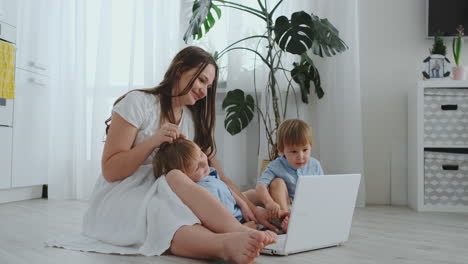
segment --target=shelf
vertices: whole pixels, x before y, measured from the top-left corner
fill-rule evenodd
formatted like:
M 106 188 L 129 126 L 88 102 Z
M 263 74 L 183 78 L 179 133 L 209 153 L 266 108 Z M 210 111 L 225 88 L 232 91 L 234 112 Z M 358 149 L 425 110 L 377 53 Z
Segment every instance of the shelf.
M 442 148 L 455 149 L 468 148 L 468 145 L 456 145 L 458 146 L 450 145 L 424 145 L 424 148 Z
M 454 80 L 450 78 L 441 78 L 443 79 L 431 80 L 422 80 L 418 81 L 418 87 L 422 89 L 427 88 L 468 88 L 468 81 L 464 80 L 465 81 L 455 80 Z

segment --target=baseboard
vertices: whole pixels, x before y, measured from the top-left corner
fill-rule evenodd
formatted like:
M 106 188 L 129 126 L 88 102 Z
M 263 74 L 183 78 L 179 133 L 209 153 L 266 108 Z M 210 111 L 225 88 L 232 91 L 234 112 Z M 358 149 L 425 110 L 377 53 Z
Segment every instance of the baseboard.
M 43 192 L 43 188 L 42 184 L 37 186 L 21 187 L 17 188 L 5 189 L 0 189 L 0 203 L 5 203 L 17 201 L 18 201 L 41 198 Z

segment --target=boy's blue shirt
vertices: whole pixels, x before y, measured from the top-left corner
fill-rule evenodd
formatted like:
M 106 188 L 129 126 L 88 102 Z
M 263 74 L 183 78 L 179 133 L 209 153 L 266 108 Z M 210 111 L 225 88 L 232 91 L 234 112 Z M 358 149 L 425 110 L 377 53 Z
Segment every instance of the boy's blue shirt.
M 208 176 L 206 176 L 201 179 L 197 183 L 206 189 L 221 201 L 221 202 L 232 214 L 236 219 L 240 221 L 243 219 L 242 212 L 240 208 L 237 204 L 235 199 L 231 191 L 227 185 L 220 179 L 216 169 L 210 167 L 210 172 Z
M 280 178 L 284 180 L 287 186 L 288 191 L 290 199 L 294 199 L 296 187 L 298 176 L 309 175 L 324 175 L 322 168 L 319 161 L 311 157 L 306 165 L 301 168 L 297 169 L 290 165 L 285 156 L 281 156 L 268 164 L 266 168 L 261 177 L 257 180 L 257 184 L 260 183 L 266 184 L 267 189 L 274 178 Z

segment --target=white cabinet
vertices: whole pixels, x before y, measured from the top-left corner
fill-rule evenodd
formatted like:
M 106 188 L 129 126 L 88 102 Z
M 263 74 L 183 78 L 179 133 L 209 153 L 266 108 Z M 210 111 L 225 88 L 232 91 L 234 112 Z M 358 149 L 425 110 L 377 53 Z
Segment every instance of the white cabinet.
M 17 69 L 16 74 L 16 92 L 14 110 L 13 135 L 13 158 L 12 181 L 12 187 L 39 185 L 47 184 L 48 162 L 48 141 L 49 134 L 48 130 L 49 122 L 49 80 L 47 77 L 32 73 L 21 69 Z
M 49 75 L 50 62 L 49 43 L 50 38 L 48 36 L 50 29 L 50 22 L 51 16 L 48 15 L 47 2 L 46 0 L 20 0 L 18 3 L 18 8 L 17 47 L 17 61 L 16 66 L 19 68 L 44 75 Z
M 0 100 L 0 203 L 41 197 L 42 184 L 47 184 L 49 136 L 48 130 L 49 120 L 49 64 L 49 33 L 51 16 L 45 0 L 0 0 L 0 37 L 16 44 L 15 99 Z
M 16 0 L 0 0 L 0 21 L 7 23 L 13 26 L 16 26 L 17 22 L 17 4 Z
M 0 126 L 0 189 L 10 188 L 11 184 L 11 164 L 12 144 L 11 140 L 12 136 L 12 128 L 10 127 Z
M 408 98 L 408 200 L 410 207 L 420 211 L 435 211 L 468 212 L 468 168 L 467 164 L 468 158 L 468 81 L 455 81 L 448 79 L 436 80 L 418 81 L 418 87 L 409 91 Z

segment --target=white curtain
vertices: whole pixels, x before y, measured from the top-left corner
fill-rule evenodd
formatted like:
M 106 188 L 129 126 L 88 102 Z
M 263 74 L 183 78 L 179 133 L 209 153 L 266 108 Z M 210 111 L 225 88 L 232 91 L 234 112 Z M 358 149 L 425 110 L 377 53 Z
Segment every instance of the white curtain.
M 55 103 L 50 106 L 51 120 L 50 126 L 51 140 L 49 151 L 49 197 L 53 199 L 88 198 L 100 173 L 100 163 L 105 129 L 104 122 L 110 115 L 112 104 L 117 97 L 132 89 L 147 87 L 153 87 L 158 84 L 171 60 L 182 46 L 180 20 L 180 1 L 155 1 L 149 0 L 127 1 L 97 0 L 50 0 L 49 9 L 54 22 L 50 31 L 51 47 L 53 53 L 51 58 L 55 73 L 52 77 L 51 101 Z
M 172 57 L 185 45 L 182 39 L 191 11 L 192 0 L 169 1 L 131 0 L 114 1 L 110 0 L 51 0 L 51 14 L 54 20 L 51 38 L 52 59 L 56 69 L 51 94 L 53 103 L 50 107 L 51 117 L 51 142 L 49 150 L 49 197 L 59 199 L 79 198 L 87 199 L 99 174 L 104 135 L 104 121 L 110 116 L 112 104 L 116 98 L 131 89 L 155 86 L 161 79 Z M 315 138 L 314 155 L 321 161 L 326 173 L 363 173 L 359 72 L 359 55 L 357 13 L 357 0 L 298 0 L 283 2 L 277 14 L 289 17 L 292 12 L 301 10 L 328 18 L 340 31 L 340 35 L 350 47 L 348 51 L 333 58 L 317 60 L 325 93 L 324 99 L 299 106 L 299 117 L 309 122 L 313 129 Z M 258 133 L 259 124 L 256 119 L 245 131 L 235 136 L 229 135 L 223 128 L 224 114 L 219 106 L 225 93 L 219 92 L 216 134 L 219 156 L 225 172 L 241 189 L 252 187 L 257 175 L 257 160 L 264 155 L 264 148 L 257 155 Z M 200 45 L 212 53 L 245 36 L 264 32 L 263 21 L 249 15 L 224 9 L 223 16 L 212 31 L 200 41 L 193 41 L 188 44 Z M 220 64 L 223 70 L 221 79 L 228 89 L 252 87 L 254 62 L 252 56 L 245 52 L 229 52 Z M 256 83 L 260 89 L 266 79 L 266 72 L 257 58 Z M 357 204 L 363 205 L 365 200 L 363 180 Z M 298 116 L 296 110 L 292 107 L 290 117 Z M 257 4 L 254 0 L 242 2 L 253 6 Z M 269 1 L 270 8 L 277 1 Z M 250 42 L 250 46 L 255 48 L 256 42 Z
M 365 206 L 365 178 L 363 172 L 363 147 L 360 81 L 358 6 L 358 0 L 317 0 L 312 2 L 312 12 L 322 18 L 326 17 L 340 32 L 340 37 L 349 45 L 349 50 L 335 57 L 317 60 L 325 95 L 321 100 L 317 100 L 317 104 L 312 106 L 313 112 L 311 119 L 318 141 L 318 155 L 326 174 L 360 173 L 362 176 L 356 205 Z

